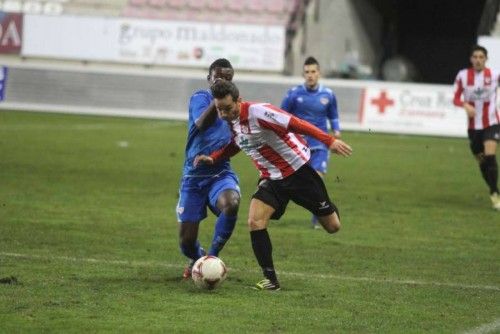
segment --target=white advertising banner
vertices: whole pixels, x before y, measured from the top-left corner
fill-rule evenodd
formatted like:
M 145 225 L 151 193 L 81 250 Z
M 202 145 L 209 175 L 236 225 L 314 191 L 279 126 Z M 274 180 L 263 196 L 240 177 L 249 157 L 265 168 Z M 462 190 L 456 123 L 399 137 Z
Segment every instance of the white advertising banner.
M 285 28 L 281 26 L 265 26 L 234 24 L 203 23 L 184 21 L 163 21 L 132 19 L 73 16 L 57 16 L 25 15 L 24 24 L 24 40 L 21 54 L 25 56 L 133 63 L 206 67 L 214 60 L 221 57 L 228 58 L 236 68 L 270 71 L 282 71 L 284 64 Z
M 23 38 L 27 38 L 22 44 L 21 55 L 31 57 L 57 58 L 99 61 L 110 61 L 117 57 L 118 53 L 113 46 L 118 34 L 118 26 L 114 24 L 112 19 L 107 19 L 100 17 L 56 16 L 42 15 L 30 15 L 28 14 L 24 16 L 24 23 Z
M 387 87 L 369 87 L 364 90 L 359 117 L 360 123 L 363 129 L 384 132 L 414 134 L 444 136 L 465 137 L 467 133 L 467 118 L 464 110 L 453 105 L 453 92 L 452 87 L 415 85 L 407 88 L 402 85 L 400 89 L 395 86 Z

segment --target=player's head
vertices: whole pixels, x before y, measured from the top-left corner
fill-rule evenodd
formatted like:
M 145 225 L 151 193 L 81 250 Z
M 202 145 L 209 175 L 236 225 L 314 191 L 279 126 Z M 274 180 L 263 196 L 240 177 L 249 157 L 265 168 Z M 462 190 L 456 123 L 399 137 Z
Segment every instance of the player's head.
M 485 67 L 486 62 L 488 58 L 487 55 L 487 51 L 485 47 L 478 45 L 473 46 L 473 47 L 471 51 L 470 61 L 473 68 L 477 71 L 482 71 Z
M 230 81 L 222 80 L 217 80 L 211 87 L 212 94 L 214 98 L 214 102 L 220 118 L 227 120 L 232 120 L 236 119 L 239 115 L 241 101 L 241 97 L 239 95 L 239 91 L 236 85 Z
M 320 76 L 320 67 L 319 63 L 314 57 L 310 56 L 305 60 L 303 67 L 303 76 L 305 80 L 305 84 L 307 87 L 312 89 L 316 87 L 318 83 Z
M 209 68 L 209 71 L 207 76 L 207 80 L 212 84 L 218 79 L 222 79 L 230 81 L 232 80 L 234 75 L 234 71 L 231 64 L 228 59 L 223 58 L 219 58 L 212 63 Z

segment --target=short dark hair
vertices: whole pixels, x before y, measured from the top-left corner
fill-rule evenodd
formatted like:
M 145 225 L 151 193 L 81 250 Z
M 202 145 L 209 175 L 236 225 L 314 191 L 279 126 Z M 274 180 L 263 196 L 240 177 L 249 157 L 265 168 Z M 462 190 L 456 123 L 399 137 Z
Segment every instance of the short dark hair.
M 236 85 L 233 83 L 229 81 L 221 80 L 217 80 L 211 87 L 212 94 L 214 98 L 221 99 L 229 95 L 231 96 L 233 101 L 237 100 L 239 96 L 239 91 Z
M 304 63 L 304 66 L 309 65 L 317 65 L 319 69 L 319 62 L 316 60 L 317 59 L 311 56 L 310 56 L 308 57 L 307 57 Z
M 212 63 L 209 68 L 208 76 L 210 77 L 212 70 L 218 67 L 224 68 L 228 68 L 233 69 L 232 65 L 229 60 L 228 60 L 224 58 L 220 58 L 212 62 Z
M 486 48 L 480 45 L 474 45 L 471 50 L 471 56 L 474 52 L 479 51 L 483 52 L 486 57 L 488 57 L 488 52 Z

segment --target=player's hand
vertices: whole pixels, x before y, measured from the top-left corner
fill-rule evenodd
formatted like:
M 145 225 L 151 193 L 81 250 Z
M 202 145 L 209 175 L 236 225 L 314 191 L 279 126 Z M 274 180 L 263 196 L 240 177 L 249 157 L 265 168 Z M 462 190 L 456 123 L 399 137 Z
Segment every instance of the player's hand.
M 200 163 L 203 164 L 212 165 L 214 162 L 213 158 L 209 157 L 211 156 L 203 155 L 199 155 L 197 156 L 196 156 L 193 163 L 194 167 L 197 167 Z
M 352 148 L 347 144 L 341 140 L 339 139 L 338 139 L 334 141 L 329 148 L 332 152 L 346 157 L 351 155 L 352 153 Z
M 473 118 L 475 115 L 475 107 L 468 103 L 464 103 L 464 105 L 463 106 L 469 118 Z
M 341 138 L 341 132 L 337 130 L 335 130 L 334 133 L 335 138 Z

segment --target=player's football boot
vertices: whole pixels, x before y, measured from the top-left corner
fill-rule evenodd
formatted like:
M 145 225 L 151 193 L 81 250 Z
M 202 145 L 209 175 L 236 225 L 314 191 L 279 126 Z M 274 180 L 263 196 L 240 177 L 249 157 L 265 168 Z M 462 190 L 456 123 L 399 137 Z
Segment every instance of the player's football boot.
M 182 275 L 183 279 L 189 279 L 191 276 L 192 268 L 194 264 L 194 263 L 192 260 L 184 269 L 183 273 Z
M 278 282 L 272 282 L 268 279 L 263 279 L 254 286 L 253 288 L 257 290 L 265 290 L 278 291 L 280 290 L 280 286 Z
M 192 269 L 193 266 L 196 261 L 197 260 L 191 260 L 187 266 L 185 267 L 182 275 L 183 279 L 188 279 L 191 277 Z M 201 247 L 201 252 L 202 256 L 204 256 L 206 255 L 206 251 L 202 248 Z
M 500 195 L 497 193 L 495 193 L 490 196 L 490 197 L 492 204 L 493 209 L 498 210 L 500 211 Z

